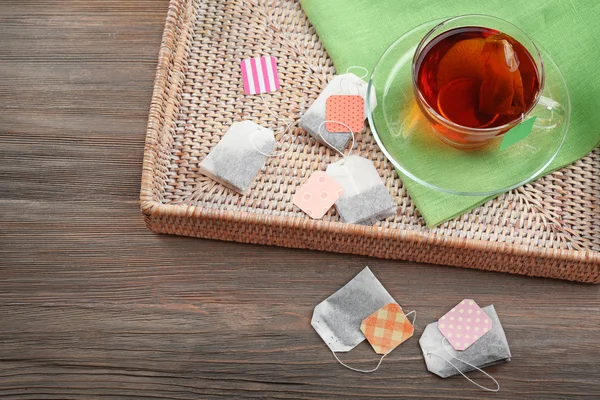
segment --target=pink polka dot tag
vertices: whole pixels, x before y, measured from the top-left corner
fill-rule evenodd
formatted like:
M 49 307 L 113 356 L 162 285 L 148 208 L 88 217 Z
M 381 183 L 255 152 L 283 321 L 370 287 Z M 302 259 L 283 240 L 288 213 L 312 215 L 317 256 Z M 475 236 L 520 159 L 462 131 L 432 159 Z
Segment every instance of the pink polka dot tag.
M 492 322 L 486 313 L 471 299 L 465 299 L 438 320 L 438 328 L 455 350 L 460 351 L 465 350 L 475 342 L 482 336 L 491 330 L 492 326 Z
M 342 186 L 336 181 L 324 172 L 318 171 L 312 174 L 309 178 L 296 192 L 293 198 L 293 203 L 313 219 L 319 219 L 324 216 L 335 202 L 339 199 L 342 194 L 343 190 Z

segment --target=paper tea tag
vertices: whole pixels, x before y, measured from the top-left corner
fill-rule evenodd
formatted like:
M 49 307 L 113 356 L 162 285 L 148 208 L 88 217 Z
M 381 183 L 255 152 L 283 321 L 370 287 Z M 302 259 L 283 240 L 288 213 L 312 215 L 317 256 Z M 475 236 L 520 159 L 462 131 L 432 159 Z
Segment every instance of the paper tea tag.
M 261 57 L 246 59 L 241 62 L 241 68 L 245 94 L 252 94 L 266 93 L 276 91 L 280 88 L 280 85 L 277 70 L 276 57 L 266 56 L 265 57 Z
M 455 350 L 462 351 L 466 349 L 478 340 L 482 336 L 489 332 L 492 328 L 492 321 L 484 311 L 471 299 L 465 299 L 438 320 L 438 328 Z
M 351 155 L 341 160 L 329 165 L 326 171 L 328 175 L 338 182 L 343 187 L 343 194 L 335 203 L 336 208 L 342 219 L 347 223 L 364 224 L 370 224 L 396 214 L 396 205 L 374 166 L 371 161 L 356 155 Z
M 367 266 L 343 287 L 315 307 L 311 321 L 312 326 L 333 352 L 347 352 L 351 350 L 363 341 L 365 337 L 360 328 L 362 320 L 385 305 L 395 301 Z
M 340 150 L 345 149 L 351 140 L 352 136 L 350 133 L 333 133 L 327 132 L 326 125 L 322 123 L 327 120 L 326 115 L 326 107 L 327 99 L 333 95 L 359 95 L 366 105 L 366 99 L 368 84 L 353 73 L 348 73 L 334 76 L 310 107 L 301 118 L 299 124 L 305 130 L 314 138 L 322 144 Z M 371 91 L 372 102 L 370 105 L 372 111 L 377 106 L 375 92 L 372 86 Z M 368 115 L 368 110 L 364 106 L 364 113 L 363 122 Z
M 317 171 L 311 175 L 307 181 L 299 188 L 293 198 L 293 203 L 313 219 L 319 219 L 323 217 L 335 202 L 342 194 L 343 190 L 341 185 L 331 178 L 325 172 Z
M 364 127 L 364 101 L 362 97 L 358 95 L 333 95 L 326 99 L 326 120 L 330 121 L 325 124 L 326 130 L 331 133 L 336 132 L 348 132 L 348 128 L 355 133 L 360 132 Z
M 535 116 L 521 123 L 504 134 L 502 141 L 499 148 L 499 152 L 518 142 L 524 139 L 531 134 L 534 125 L 537 118 Z
M 268 154 L 273 152 L 276 144 L 273 131 L 250 121 L 243 121 L 232 124 L 220 141 L 210 152 L 199 165 L 199 172 L 224 185 L 240 193 L 245 193 L 258 173 L 264 167 Z
M 399 305 L 395 303 L 389 303 L 362 321 L 361 330 L 377 354 L 386 354 L 408 339 L 413 336 L 414 328 Z

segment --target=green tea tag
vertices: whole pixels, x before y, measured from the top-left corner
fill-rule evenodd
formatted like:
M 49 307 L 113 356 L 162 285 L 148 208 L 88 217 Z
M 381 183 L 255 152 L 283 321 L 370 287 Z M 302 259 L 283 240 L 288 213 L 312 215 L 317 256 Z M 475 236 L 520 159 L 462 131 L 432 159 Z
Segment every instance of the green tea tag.
M 504 134 L 503 139 L 500 145 L 499 152 L 518 142 L 526 138 L 532 131 L 535 121 L 537 117 L 534 116 L 518 125 Z

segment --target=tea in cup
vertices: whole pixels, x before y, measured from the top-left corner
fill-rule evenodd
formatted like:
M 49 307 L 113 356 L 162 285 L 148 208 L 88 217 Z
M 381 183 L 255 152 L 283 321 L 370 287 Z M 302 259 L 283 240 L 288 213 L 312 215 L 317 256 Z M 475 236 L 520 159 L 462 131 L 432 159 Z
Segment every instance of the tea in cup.
M 429 32 L 417 47 L 413 63 L 413 86 L 418 105 L 435 130 L 444 141 L 456 147 L 467 148 L 478 147 L 502 135 L 523 121 L 539 102 L 544 86 L 544 65 L 539 51 L 531 39 L 516 26 L 495 17 L 471 15 L 453 18 L 438 25 Z

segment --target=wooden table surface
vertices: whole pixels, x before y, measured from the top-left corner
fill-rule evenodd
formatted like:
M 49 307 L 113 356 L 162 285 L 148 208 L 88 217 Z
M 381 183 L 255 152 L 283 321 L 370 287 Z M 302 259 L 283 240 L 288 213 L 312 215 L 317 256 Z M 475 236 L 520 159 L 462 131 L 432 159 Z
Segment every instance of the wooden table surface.
M 161 35 L 168 5 L 168 0 L 118 0 L 84 1 L 2 0 L 0 10 L 0 397 L 17 399 L 148 398 L 262 398 L 343 399 L 386 398 L 443 399 L 600 399 L 600 288 L 596 286 L 429 265 L 157 235 L 145 229 L 138 202 L 145 129 Z M 394 351 L 375 374 L 362 375 L 340 367 L 309 324 L 313 307 L 356 275 L 367 264 L 405 310 L 418 310 L 416 335 Z M 460 377 L 443 380 L 427 373 L 417 341 L 424 327 L 466 296 L 476 299 L 481 305 L 495 304 L 514 355 L 512 362 L 487 369 L 501 383 L 500 393 L 484 393 Z M 375 366 L 376 356 L 365 342 L 341 359 L 361 368 Z

